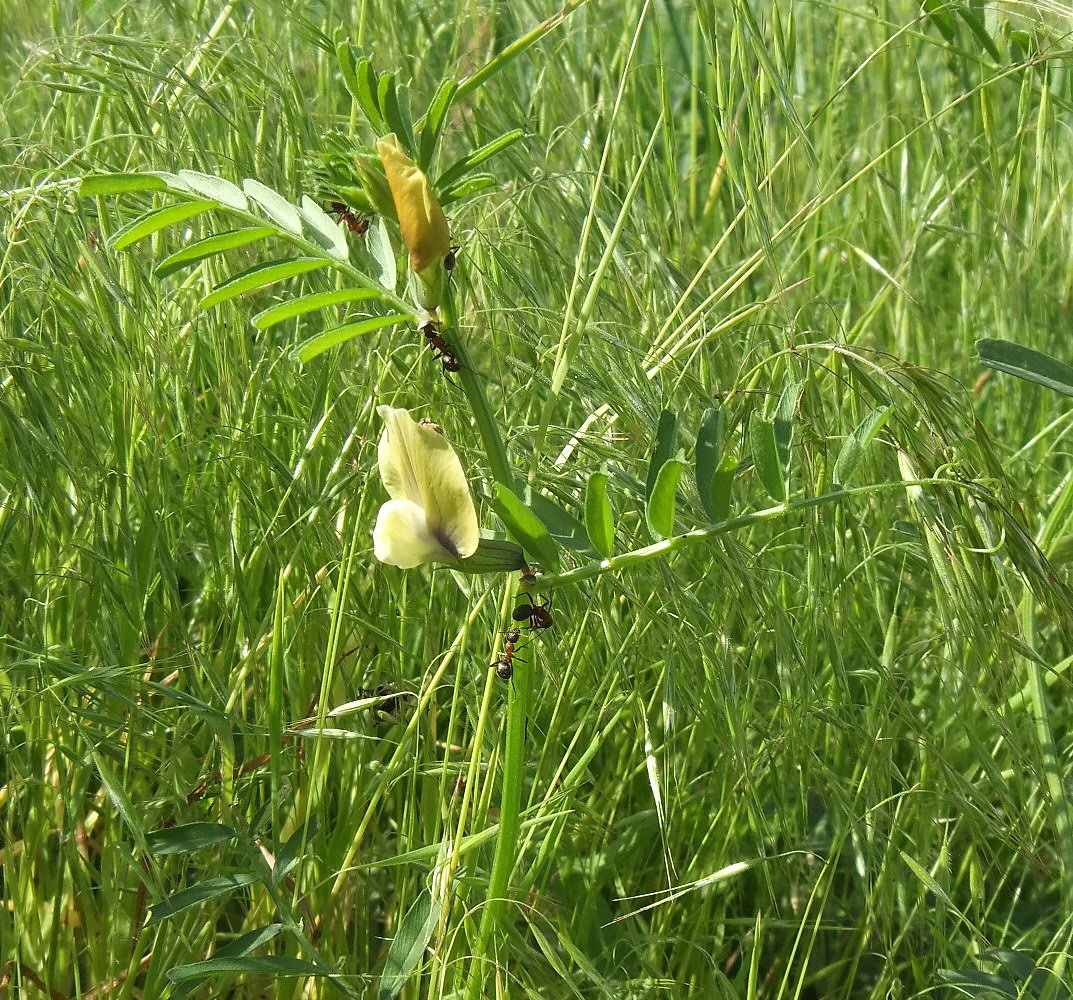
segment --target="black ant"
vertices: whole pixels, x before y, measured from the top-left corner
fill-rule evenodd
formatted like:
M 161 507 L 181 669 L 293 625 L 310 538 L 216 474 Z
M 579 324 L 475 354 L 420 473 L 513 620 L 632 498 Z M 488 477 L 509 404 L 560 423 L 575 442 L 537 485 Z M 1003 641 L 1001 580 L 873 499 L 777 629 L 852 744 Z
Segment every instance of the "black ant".
M 554 622 L 551 612 L 552 603 L 550 599 L 540 597 L 541 604 L 535 603 L 529 594 L 521 595 L 528 603 L 517 606 L 512 613 L 512 619 L 517 622 L 529 621 L 529 629 L 534 630 L 544 630 L 552 627 Z
M 458 372 L 462 367 L 460 362 L 440 333 L 436 323 L 432 320 L 428 320 L 419 329 L 425 337 L 429 347 L 434 351 L 434 357 L 440 360 L 445 374 Z
M 504 638 L 505 642 L 504 651 L 499 660 L 492 664 L 496 670 L 497 676 L 506 681 L 510 680 L 513 675 L 513 662 L 516 647 L 521 635 L 519 628 L 512 628 L 505 633 Z
M 454 245 L 450 247 L 448 254 L 444 257 L 443 265 L 446 271 L 451 272 L 455 268 L 457 261 L 457 254 L 460 249 L 460 246 Z
M 346 223 L 348 230 L 355 232 L 359 235 L 363 235 L 369 228 L 369 220 L 357 217 L 343 202 L 333 202 L 330 207 L 331 211 L 340 216 L 340 220 Z
M 404 700 L 415 696 L 410 692 L 399 692 L 391 683 L 381 683 L 375 689 L 358 688 L 359 697 L 371 699 L 380 699 L 379 703 L 370 709 L 377 720 L 390 719 L 396 720 L 401 716 Z

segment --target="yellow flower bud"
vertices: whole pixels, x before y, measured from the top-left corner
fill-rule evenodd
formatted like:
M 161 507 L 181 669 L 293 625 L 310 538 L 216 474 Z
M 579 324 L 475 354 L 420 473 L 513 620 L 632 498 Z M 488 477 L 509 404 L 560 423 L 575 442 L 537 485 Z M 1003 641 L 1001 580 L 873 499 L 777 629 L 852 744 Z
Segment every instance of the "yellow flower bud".
M 439 284 L 439 273 L 451 248 L 447 222 L 427 176 L 402 150 L 394 134 L 389 134 L 377 142 L 377 148 L 392 196 L 403 239 L 409 252 L 411 267 L 425 285 Z

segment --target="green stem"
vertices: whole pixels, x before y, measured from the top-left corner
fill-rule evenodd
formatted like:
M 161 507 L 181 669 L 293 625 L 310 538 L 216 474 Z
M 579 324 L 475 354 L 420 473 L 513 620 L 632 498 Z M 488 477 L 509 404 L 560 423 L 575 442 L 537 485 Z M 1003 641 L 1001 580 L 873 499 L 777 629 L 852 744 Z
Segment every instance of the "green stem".
M 653 558 L 688 548 L 758 523 L 853 496 L 889 489 L 903 489 L 908 486 L 943 485 L 969 489 L 973 484 L 951 479 L 933 478 L 913 481 L 901 481 L 837 490 L 811 497 L 791 501 L 731 519 L 709 528 L 697 529 L 624 553 L 562 573 L 540 576 L 537 589 L 543 591 L 572 584 L 608 573 L 620 571 Z
M 482 67 L 460 84 L 451 103 L 457 103 L 482 85 L 493 75 L 506 66 L 557 26 L 576 9 L 586 2 L 586 0 L 568 0 L 559 11 L 548 18 L 509 45 Z
M 493 479 L 516 492 L 514 476 L 500 431 L 484 389 L 483 380 L 475 370 L 463 340 L 454 334 L 455 320 L 453 303 L 448 295 L 440 306 L 440 329 L 461 365 L 455 376 L 468 401 L 483 444 L 486 459 Z
M 532 674 L 536 667 L 535 646 L 530 645 L 533 655 L 529 662 L 517 667 L 509 688 L 506 731 L 503 763 L 499 829 L 486 899 L 482 913 L 465 993 L 466 1000 L 479 1000 L 484 994 L 484 985 L 495 956 L 488 954 L 494 930 L 503 923 L 503 915 L 508 905 L 510 877 L 517 863 L 521 816 L 527 707 L 532 685 Z M 513 580 L 507 587 L 507 608 L 513 602 Z
M 1051 801 L 1054 830 L 1060 860 L 1061 882 L 1061 894 L 1066 912 L 1073 910 L 1073 818 L 1065 788 L 1062 764 L 1055 741 L 1048 708 L 1043 666 L 1035 661 L 1028 661 L 1028 693 L 1033 725 L 1048 795 Z M 1033 604 L 1033 596 L 1029 590 L 1023 598 L 1021 612 L 1024 642 L 1032 649 L 1036 644 L 1036 625 Z

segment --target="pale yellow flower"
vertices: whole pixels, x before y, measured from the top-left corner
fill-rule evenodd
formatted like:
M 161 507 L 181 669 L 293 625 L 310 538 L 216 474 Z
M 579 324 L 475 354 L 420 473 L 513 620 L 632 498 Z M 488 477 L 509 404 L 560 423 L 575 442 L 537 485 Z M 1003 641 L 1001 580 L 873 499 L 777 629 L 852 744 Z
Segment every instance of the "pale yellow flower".
M 469 485 L 458 457 L 437 426 L 429 422 L 415 423 L 406 409 L 381 406 L 376 409 L 386 425 L 379 446 L 379 467 L 382 480 L 391 499 L 381 507 L 373 533 L 374 553 L 377 559 L 404 569 L 431 562 L 455 563 L 472 555 L 480 542 L 477 516 Z

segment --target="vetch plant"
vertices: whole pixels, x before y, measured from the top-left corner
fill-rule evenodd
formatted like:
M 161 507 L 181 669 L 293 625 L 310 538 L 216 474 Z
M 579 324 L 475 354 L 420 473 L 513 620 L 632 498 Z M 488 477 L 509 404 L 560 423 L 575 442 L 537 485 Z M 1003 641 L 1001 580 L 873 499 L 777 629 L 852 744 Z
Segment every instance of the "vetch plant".
M 341 308 L 345 313 L 294 350 L 303 365 L 331 348 L 377 331 L 417 329 L 444 360 L 444 370 L 456 375 L 465 402 L 449 412 L 457 431 L 471 424 L 480 436 L 481 491 L 510 539 L 482 538 L 473 491 L 458 456 L 438 425 L 414 421 L 406 408 L 378 407 L 385 425 L 378 452 L 380 474 L 390 499 L 381 506 L 372 531 L 374 557 L 403 571 L 434 563 L 462 573 L 527 572 L 503 580 L 498 632 L 511 636 L 504 643 L 488 638 L 495 659 L 487 666 L 484 705 L 491 703 L 498 665 L 510 667 L 517 637 L 510 629 L 511 607 L 519 586 L 531 593 L 569 587 L 700 546 L 732 533 L 863 493 L 935 485 L 974 491 L 966 482 L 905 473 L 905 480 L 849 488 L 865 451 L 896 415 L 890 387 L 872 389 L 873 407 L 844 441 L 832 463 L 818 463 L 815 492 L 806 493 L 795 457 L 795 425 L 803 397 L 818 381 L 800 359 L 810 351 L 851 368 L 861 360 L 853 352 L 827 342 L 796 347 L 765 359 L 739 380 L 744 389 L 706 411 L 691 434 L 669 408 L 660 413 L 644 480 L 629 476 L 611 462 L 579 478 L 570 500 L 534 473 L 522 484 L 459 325 L 467 287 L 447 281 L 452 251 L 447 211 L 496 181 L 476 168 L 523 138 L 522 129 L 512 129 L 439 169 L 440 146 L 451 109 L 547 29 L 542 27 L 465 81 L 442 80 L 420 118 L 411 118 L 409 97 L 390 72 L 379 72 L 342 37 L 336 39 L 339 72 L 363 117 L 363 134 L 328 135 L 315 167 L 316 191 L 294 203 L 255 179 L 233 182 L 195 171 L 109 174 L 85 178 L 83 195 L 133 194 L 165 197 L 111 236 L 111 247 L 122 250 L 169 227 L 214 217 L 228 219 L 235 228 L 209 231 L 159 261 L 154 272 L 162 278 L 242 247 L 271 246 L 284 253 L 220 281 L 198 303 L 207 309 L 302 275 L 332 275 L 332 287 L 281 298 L 251 318 L 257 330 Z M 478 924 L 468 943 L 473 964 L 460 985 L 473 1000 L 483 995 L 496 935 L 507 919 L 517 865 L 525 777 L 527 708 L 539 644 L 532 642 L 526 669 L 513 671 L 504 734 L 496 847 Z M 606 248 L 582 313 L 587 319 L 597 300 L 595 289 L 610 266 L 643 171 L 639 170 L 616 225 L 606 229 Z M 354 240 L 319 205 L 337 202 L 377 218 Z M 757 497 L 745 512 L 730 516 L 747 483 Z M 741 402 L 746 391 L 772 400 L 765 410 Z M 416 379 L 399 389 L 418 400 L 427 395 Z M 879 384 L 872 369 L 861 363 L 862 381 Z M 400 282 L 399 255 L 405 255 L 408 277 Z M 421 917 L 427 943 L 432 909 Z M 483 598 L 472 605 L 472 620 L 479 620 Z M 690 505 L 680 504 L 688 484 Z

